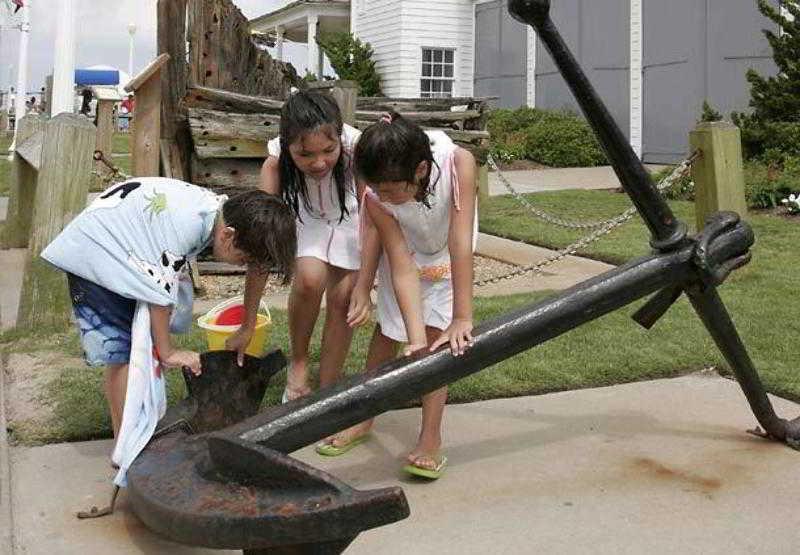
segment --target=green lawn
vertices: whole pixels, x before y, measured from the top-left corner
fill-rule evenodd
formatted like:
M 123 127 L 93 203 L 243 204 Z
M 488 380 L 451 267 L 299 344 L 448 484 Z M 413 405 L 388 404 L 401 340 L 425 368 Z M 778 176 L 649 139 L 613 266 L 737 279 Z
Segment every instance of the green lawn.
M 12 136 L 6 133 L 0 133 L 0 196 L 4 196 L 7 195 L 10 188 L 10 169 L 11 165 L 7 158 L 7 151 L 12 141 Z
M 767 388 L 771 392 L 800 401 L 800 375 L 797 371 L 796 341 L 800 334 L 800 321 L 797 317 L 798 268 L 800 264 L 800 251 L 796 248 L 800 237 L 800 219 L 789 220 L 775 215 L 754 213 L 746 217 L 757 235 L 751 264 L 735 273 L 720 290 Z M 493 198 L 481 221 L 481 229 L 486 232 L 553 248 L 564 247 L 583 234 L 557 228 L 535 220 L 510 197 Z M 699 352 L 706 364 L 721 363 L 720 356 L 706 338 L 706 334 L 684 301 L 679 307 L 671 309 L 649 334 L 647 345 L 654 350 L 668 349 L 679 340 L 694 351 L 678 353 L 674 359 L 675 369 L 685 367 Z M 538 206 L 565 217 L 599 219 L 621 212 L 629 204 L 625 195 L 601 191 L 567 191 L 529 195 L 529 199 Z M 582 254 L 596 259 L 619 263 L 648 252 L 648 233 L 638 217 L 586 249 Z M 694 218 L 693 203 L 675 201 L 670 203 L 677 216 L 693 227 Z M 624 348 L 624 341 L 600 351 L 597 361 L 616 356 L 614 350 Z M 702 339 L 686 343 L 684 338 L 688 333 Z M 646 366 L 637 371 L 646 372 Z
M 680 300 L 650 332 L 638 327 L 629 317 L 643 301 L 596 320 L 556 339 L 453 384 L 450 397 L 453 403 L 591 387 L 682 375 L 711 367 L 727 374 L 724 362 L 685 298 Z M 764 215 L 748 217 L 758 235 L 752 263 L 734 275 L 720 290 L 768 390 L 785 397 L 800 401 L 800 377 L 797 372 L 795 341 L 800 334 L 796 302 L 791 302 L 798 289 L 797 271 L 800 255 L 794 247 L 800 237 L 800 222 Z M 101 371 L 84 368 L 64 369 L 42 394 L 54 408 L 54 416 L 44 427 L 22 422 L 11 423 L 14 439 L 23 442 L 76 440 L 109 436 L 109 426 L 101 390 Z M 513 205 L 504 199 L 495 199 L 481 225 L 483 230 L 557 247 L 574 240 L 574 235 L 553 233 L 553 227 L 543 228 L 523 212 L 515 213 Z M 624 195 L 586 191 L 532 195 L 532 200 L 566 216 L 578 211 L 594 218 L 624 210 Z M 589 255 L 618 262 L 647 252 L 647 237 L 643 226 L 637 219 L 590 249 Z M 79 348 L 73 332 L 45 338 L 24 337 L 12 332 L 0 338 L 0 350 L 31 352 L 44 342 L 79 356 Z M 475 300 L 475 322 L 485 321 L 553 294 L 541 293 Z M 348 373 L 357 372 L 363 363 L 370 330 L 364 328 L 357 333 L 345 368 Z M 273 310 L 274 327 L 273 344 L 287 350 L 286 312 Z M 203 334 L 197 330 L 180 341 L 184 346 L 204 350 Z M 267 405 L 277 402 L 285 377 L 280 374 L 266 396 Z M 179 376 L 171 374 L 169 390 L 171 402 L 184 394 Z M 672 205 L 681 217 L 691 222 L 692 205 L 678 201 Z M 312 365 L 319 359 L 319 332 L 312 341 Z

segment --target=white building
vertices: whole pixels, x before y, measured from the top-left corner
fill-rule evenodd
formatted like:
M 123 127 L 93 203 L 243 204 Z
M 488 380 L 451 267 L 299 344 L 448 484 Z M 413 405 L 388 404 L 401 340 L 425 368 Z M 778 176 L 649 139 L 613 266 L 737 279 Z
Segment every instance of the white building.
M 776 71 L 762 28 L 780 31 L 759 13 L 754 0 L 553 0 L 550 12 L 564 38 L 622 130 L 627 133 L 633 147 L 647 162 L 674 162 L 686 153 L 688 132 L 698 119 L 704 100 L 725 114 L 746 109 L 751 94 L 745 76 L 749 68 L 768 75 Z M 533 30 L 509 17 L 506 0 L 298 0 L 282 9 L 251 21 L 253 30 L 275 37 L 304 42 L 322 32 L 350 29 L 360 40 L 371 43 L 384 94 L 391 97 L 461 96 L 497 96 L 497 106 L 578 109 L 577 103 Z M 321 76 L 321 55 L 313 39 L 308 47 L 312 71 Z M 776 8 L 786 3 L 779 0 L 767 0 Z
M 373 59 L 382 79 L 382 90 L 391 97 L 472 96 L 474 88 L 475 0 L 298 0 L 285 7 L 252 20 L 250 25 L 253 32 L 265 34 L 275 40 L 277 57 L 282 60 L 284 40 L 309 44 L 307 69 L 318 76 L 322 76 L 322 55 L 315 41 L 307 38 L 333 31 L 350 31 L 363 42 L 370 43 L 374 51 Z

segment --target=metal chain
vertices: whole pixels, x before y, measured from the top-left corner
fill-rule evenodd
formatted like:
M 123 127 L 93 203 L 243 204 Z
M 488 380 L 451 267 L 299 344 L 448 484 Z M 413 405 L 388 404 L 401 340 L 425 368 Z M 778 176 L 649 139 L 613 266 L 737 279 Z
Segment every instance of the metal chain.
M 593 229 L 602 227 L 615 220 L 620 216 L 616 216 L 604 221 L 584 222 L 583 223 L 561 218 L 548 213 L 536 207 L 516 189 L 500 170 L 490 153 L 487 158 L 487 162 L 497 175 L 502 183 L 511 193 L 517 201 L 536 217 L 550 224 L 570 229 Z M 663 190 L 671 186 L 672 182 L 662 188 L 662 184 L 668 181 L 673 175 L 669 175 L 659 186 L 659 190 Z M 695 154 L 686 159 L 693 163 Z
M 632 206 L 621 214 L 605 222 L 603 226 L 584 237 L 557 251 L 552 255 L 534 264 L 515 269 L 505 274 L 475 281 L 474 285 L 478 287 L 485 285 L 502 281 L 530 273 L 537 275 L 542 274 L 544 268 L 568 256 L 598 240 L 631 219 L 637 212 L 636 207 Z M 695 151 L 675 168 L 672 173 L 658 184 L 657 188 L 661 192 L 671 187 L 676 180 L 684 176 L 688 171 L 692 164 L 700 155 L 700 151 Z

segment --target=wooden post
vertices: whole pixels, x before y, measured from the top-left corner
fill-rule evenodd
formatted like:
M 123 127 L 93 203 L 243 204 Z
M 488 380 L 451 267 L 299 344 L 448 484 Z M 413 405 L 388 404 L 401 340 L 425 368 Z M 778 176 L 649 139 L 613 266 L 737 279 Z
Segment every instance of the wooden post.
M 6 221 L 3 231 L 1 244 L 3 248 L 27 248 L 35 198 L 38 168 L 33 166 L 23 157 L 24 153 L 30 151 L 26 147 L 29 141 L 38 139 L 40 146 L 44 120 L 33 114 L 27 114 L 19 123 L 17 138 L 19 147 L 14 152 L 12 164 L 10 196 Z
M 167 54 L 162 54 L 152 62 L 135 78 L 124 87 L 126 91 L 135 93 L 135 106 L 133 118 L 133 134 L 132 171 L 134 176 L 159 176 L 161 99 L 161 69 L 171 57 Z
M 695 185 L 695 202 L 697 229 L 702 229 L 708 216 L 715 212 L 726 210 L 736 212 L 743 216 L 747 214 L 741 146 L 741 137 L 739 128 L 729 122 L 702 122 L 690 134 L 691 150 L 701 150 L 702 156 L 692 164 L 692 175 Z
M 95 126 L 84 117 L 62 112 L 44 125 L 40 167 L 34 202 L 33 217 L 20 304 L 16 326 L 34 329 L 61 329 L 69 323 L 70 302 L 64 274 L 39 257 L 41 252 L 85 206 L 91 178 L 95 140 Z
M 484 213 L 488 206 L 490 197 L 489 188 L 489 177 L 488 166 L 486 163 L 477 166 L 477 192 L 479 217 Z
M 343 122 L 355 127 L 355 117 L 356 105 L 358 98 L 359 87 L 356 81 L 342 80 L 336 81 L 321 81 L 309 83 L 308 88 L 327 92 L 333 96 L 337 103 L 342 114 Z
M 45 105 L 45 113 L 48 117 L 52 115 L 52 108 L 53 86 L 53 75 L 51 74 L 46 77 L 45 82 L 45 93 L 44 97 Z
M 115 100 L 98 99 L 96 111 L 97 115 L 96 142 L 95 149 L 101 151 L 108 161 L 112 159 L 112 142 L 115 129 L 113 109 L 115 104 Z M 99 175 L 104 175 L 111 172 L 107 166 L 98 160 L 95 164 L 95 168 Z M 98 176 L 97 180 L 101 183 L 103 182 Z

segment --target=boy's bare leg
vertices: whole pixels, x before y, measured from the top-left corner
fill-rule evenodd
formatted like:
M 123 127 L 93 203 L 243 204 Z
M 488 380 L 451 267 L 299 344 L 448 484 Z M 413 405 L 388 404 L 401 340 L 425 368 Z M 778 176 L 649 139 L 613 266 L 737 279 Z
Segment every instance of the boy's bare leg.
M 368 352 L 365 371 L 369 372 L 377 368 L 386 362 L 392 360 L 396 357 L 399 346 L 399 343 L 385 336 L 381 332 L 380 325 L 376 325 L 372 337 Z M 370 419 L 340 432 L 328 439 L 327 442 L 336 447 L 340 447 L 347 444 L 369 432 L 372 426 L 374 419 Z
M 321 388 L 334 383 L 342 377 L 342 369 L 349 350 L 354 330 L 347 323 L 347 314 L 349 307 L 350 298 L 357 276 L 357 272 L 331 266 L 329 270 L 329 277 L 326 289 L 326 315 L 322 340 L 319 372 Z
M 422 421 L 420 433 L 417 444 L 407 457 L 409 462 L 419 467 L 434 470 L 438 464 L 442 441 L 441 434 L 441 427 L 444 409 L 447 397 L 447 386 L 422 396 Z M 427 327 L 426 332 L 428 344 L 433 343 L 440 335 L 442 331 L 435 328 Z
M 122 420 L 127 387 L 128 371 L 128 364 L 121 364 L 119 365 L 110 365 L 106 367 L 104 389 L 108 405 L 111 418 L 114 437 L 117 438 Z
M 302 257 L 297 259 L 296 271 L 289 298 L 288 308 L 290 341 L 291 345 L 291 366 L 287 375 L 287 387 L 289 399 L 291 400 L 309 393 L 308 378 L 308 353 L 310 340 L 319 312 L 323 292 L 327 282 L 329 265 L 313 257 Z

